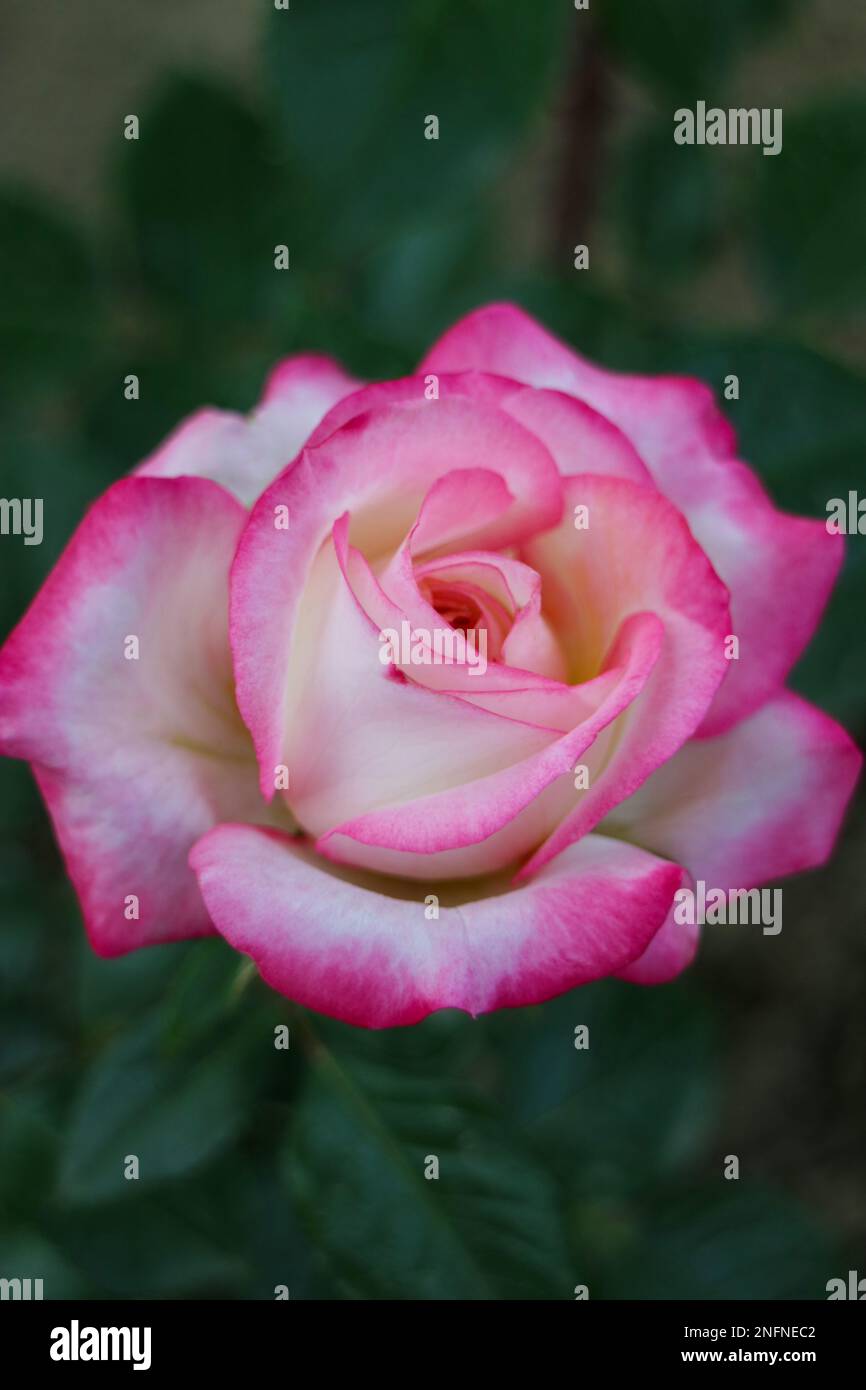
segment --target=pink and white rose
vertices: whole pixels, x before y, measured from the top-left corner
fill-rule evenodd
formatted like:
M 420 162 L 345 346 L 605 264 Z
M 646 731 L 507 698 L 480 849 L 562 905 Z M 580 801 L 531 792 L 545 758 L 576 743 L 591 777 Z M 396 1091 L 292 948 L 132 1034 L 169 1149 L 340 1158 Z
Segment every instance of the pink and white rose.
M 685 378 L 617 375 L 584 361 L 516 307 L 492 304 L 451 327 L 410 378 L 364 386 L 323 356 L 295 356 L 277 366 L 252 417 L 202 410 L 94 504 L 0 656 L 0 750 L 34 765 L 96 951 L 105 955 L 216 931 L 254 960 L 266 981 L 295 1001 L 360 1026 L 406 1025 L 447 1006 L 473 1013 L 537 1002 L 604 975 L 653 984 L 673 979 L 693 958 L 698 930 L 674 922 L 674 893 L 697 878 L 722 889 L 751 887 L 826 860 L 859 770 L 860 755 L 839 725 L 783 687 L 817 624 L 841 562 L 843 541 L 820 522 L 780 513 L 737 454 L 734 435 L 704 384 Z M 487 663 L 425 661 L 392 649 L 383 663 L 381 634 L 408 626 L 416 634 L 452 629 L 484 637 Z

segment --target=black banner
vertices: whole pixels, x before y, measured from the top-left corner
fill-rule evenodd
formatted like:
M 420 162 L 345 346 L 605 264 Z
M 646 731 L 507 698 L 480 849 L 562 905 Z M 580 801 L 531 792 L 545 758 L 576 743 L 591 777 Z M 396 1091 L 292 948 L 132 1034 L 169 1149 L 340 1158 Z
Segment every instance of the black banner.
M 838 1302 L 578 1302 L 569 1308 L 523 1302 L 517 1309 L 486 1304 L 392 1304 L 381 1310 L 369 1305 L 277 1300 L 269 1306 L 259 1302 L 7 1302 L 0 1307 L 0 1329 L 5 1361 L 62 1379 L 73 1374 L 92 1376 L 105 1369 L 160 1375 L 188 1371 L 250 1374 L 251 1364 L 297 1370 L 299 1355 L 325 1351 L 330 1371 L 343 1350 L 357 1371 L 360 1346 L 371 1354 L 370 1334 L 394 1336 L 397 1356 L 407 1331 L 415 1327 L 424 1338 L 424 1370 L 428 1378 L 440 1355 L 444 1374 L 455 1355 L 454 1343 L 441 1337 L 445 1327 L 462 1333 L 468 1352 L 483 1333 L 485 1359 L 495 1359 L 500 1348 L 511 1359 L 515 1334 L 520 1325 L 556 1340 L 546 1345 L 546 1358 L 558 1353 L 614 1371 L 631 1368 L 659 1372 L 678 1365 L 806 1365 L 825 1373 L 855 1363 L 866 1325 L 863 1309 Z M 391 1355 L 382 1341 L 377 1358 Z M 398 1307 L 400 1322 L 392 1320 Z

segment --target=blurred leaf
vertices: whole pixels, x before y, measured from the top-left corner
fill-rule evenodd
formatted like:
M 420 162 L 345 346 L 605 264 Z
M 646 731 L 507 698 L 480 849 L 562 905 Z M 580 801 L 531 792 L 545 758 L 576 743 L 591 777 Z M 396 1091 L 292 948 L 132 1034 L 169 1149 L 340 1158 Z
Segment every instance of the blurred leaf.
M 55 1240 L 67 1257 L 83 1270 L 96 1287 L 95 1297 L 129 1298 L 140 1299 L 185 1296 L 213 1296 L 236 1297 L 248 1273 L 242 1261 L 211 1232 L 202 1230 L 185 1212 L 179 1199 L 130 1196 L 129 1200 L 102 1208 L 98 1222 L 89 1212 L 65 1212 L 51 1222 Z
M 782 154 L 760 159 L 757 179 L 750 181 L 755 195 L 746 224 L 752 229 L 766 282 L 784 310 L 799 314 L 814 308 L 847 311 L 861 302 L 866 291 L 866 259 L 862 253 L 866 239 L 866 98 L 854 93 L 799 112 L 785 113 Z
M 35 973 L 39 958 L 40 939 L 38 929 L 34 929 L 34 909 L 27 913 L 15 913 L 7 911 L 4 915 L 3 928 L 0 934 L 0 999 L 5 1004 L 20 997 Z
M 325 1289 L 313 1268 L 313 1252 L 279 1176 L 275 1160 L 278 1150 L 271 1133 L 257 1131 L 256 1139 L 261 1151 L 253 1156 L 233 1150 L 204 1173 L 186 1183 L 180 1196 L 186 1216 L 201 1229 L 218 1229 L 225 1247 L 235 1252 L 250 1274 L 242 1295 L 256 1300 L 274 1300 L 276 1285 L 287 1285 L 291 1300 L 334 1295 L 332 1284 Z
M 63 1051 L 64 1041 L 54 1020 L 44 1018 L 38 1010 L 18 1004 L 4 1009 L 2 1029 L 0 1033 L 0 1080 L 8 1080 L 17 1076 L 38 1074 Z
M 26 192 L 0 189 L 0 276 L 3 282 L 0 297 L 0 395 L 13 401 L 24 374 L 75 373 L 87 358 L 94 356 L 100 340 L 97 293 L 93 261 L 81 236 L 57 211 Z
M 245 323 L 276 319 L 299 290 L 292 270 L 275 270 L 274 247 L 287 243 L 291 255 L 294 229 L 290 215 L 288 174 L 279 169 L 271 151 L 267 128 L 234 94 L 198 77 L 178 77 L 165 81 L 155 99 L 140 115 L 140 139 L 123 142 L 122 187 L 133 238 L 133 252 L 146 290 L 202 324 L 224 319 Z
M 534 1146 L 570 1183 L 602 1191 L 641 1188 L 661 1175 L 676 1173 L 694 1154 L 705 1137 L 715 1092 L 712 1027 L 705 1004 L 685 981 L 658 990 L 641 990 L 620 982 L 608 981 L 579 989 L 539 1007 L 495 1021 L 496 1036 L 507 1067 L 508 1103 L 518 1122 L 526 1125 Z M 588 1048 L 575 1048 L 575 1029 L 582 1024 L 588 1028 Z
M 77 943 L 79 962 L 79 1008 L 82 1019 L 98 1019 L 102 1028 L 130 1020 L 133 1015 L 157 1004 L 161 1001 L 171 980 L 176 977 L 181 964 L 195 948 L 183 943 L 169 944 L 150 949 L 134 951 L 123 957 L 104 958 L 96 955 L 82 932 Z
M 284 1163 L 286 1179 L 315 1242 L 346 1292 L 353 1297 L 431 1299 L 568 1296 L 570 1274 L 553 1183 L 510 1136 L 499 1134 L 471 1092 L 441 1079 L 413 1075 L 409 1062 L 401 1071 L 366 1063 L 342 1064 L 317 1044 L 313 1071 L 296 1109 Z M 424 1179 L 425 1163 L 431 1154 L 439 1159 L 439 1180 Z
M 173 1051 L 203 1040 L 207 1034 L 215 1035 L 239 1000 L 239 979 L 244 977 L 249 963 L 220 938 L 198 942 L 178 961 L 170 987 L 165 994 L 162 1021 L 162 1037 L 168 1048 Z
M 184 420 L 203 407 L 231 405 L 235 403 L 227 394 L 223 363 L 211 344 L 203 346 L 196 336 L 192 336 L 172 345 L 127 347 L 127 366 L 120 371 L 115 363 L 101 371 L 85 401 L 85 424 L 88 440 L 98 451 L 114 461 L 115 476 L 120 476 L 138 465 L 162 443 Z M 124 394 L 124 374 L 127 368 L 139 377 L 139 399 L 128 400 Z M 241 403 L 247 409 L 255 397 Z M 225 356 L 227 345 L 223 342 L 220 349 Z
M 239 1130 L 247 1114 L 238 1054 L 230 1048 L 169 1058 L 159 1048 L 157 1021 L 153 1020 L 107 1046 L 85 1075 L 64 1144 L 59 1188 L 66 1201 L 93 1202 L 134 1192 L 139 1183 L 146 1188 L 194 1169 L 219 1152 Z M 140 1179 L 126 1180 L 123 1170 L 125 1155 L 136 1155 L 140 1164 Z
M 413 366 L 433 340 L 431 326 L 460 285 L 474 287 L 479 267 L 489 257 L 487 230 L 481 221 L 468 214 L 457 221 L 451 215 L 433 214 L 419 222 L 406 225 L 396 236 L 379 239 L 363 264 L 364 288 L 360 312 L 372 331 L 385 334 L 407 349 Z
M 662 91 L 690 102 L 713 91 L 713 86 L 736 57 L 792 13 L 797 0 L 728 0 L 724 3 L 697 3 L 693 0 L 618 0 L 608 0 L 594 9 L 610 52 Z
M 749 1189 L 743 1178 L 708 1188 L 656 1198 L 645 1216 L 640 1238 L 631 1249 L 609 1264 L 603 1279 L 602 1297 L 629 1299 L 710 1299 L 714 1300 L 815 1299 L 825 1298 L 825 1283 L 837 1269 L 830 1242 L 798 1206 L 776 1192 Z
M 0 1174 L 2 1178 L 0 1189 L 0 1209 L 4 1222 L 11 1222 L 38 1215 L 45 1201 L 53 1175 L 57 1144 L 48 1099 L 34 1088 L 20 1088 L 17 1093 L 0 1094 Z
M 267 54 L 287 145 L 321 192 L 323 207 L 340 207 L 340 217 L 322 226 L 328 242 L 347 249 L 347 236 L 393 235 L 395 225 L 444 208 L 477 195 L 496 174 L 553 80 L 573 16 L 564 5 L 527 6 L 522 0 L 428 0 L 396 6 L 388 0 L 334 0 L 327 7 L 309 0 L 298 0 L 289 12 L 272 12 L 267 25 Z M 439 140 L 425 138 L 425 119 L 432 114 L 439 119 Z
M 656 124 L 640 131 L 625 148 L 614 197 L 631 277 L 650 286 L 681 278 L 703 267 L 719 239 L 722 222 L 719 215 L 721 166 L 708 147 L 676 147 L 668 124 Z
M 4 1277 L 43 1279 L 43 1299 L 48 1300 L 68 1300 L 89 1297 L 92 1292 L 82 1274 L 70 1264 L 61 1252 L 40 1234 L 30 1229 L 0 1234 L 0 1271 Z

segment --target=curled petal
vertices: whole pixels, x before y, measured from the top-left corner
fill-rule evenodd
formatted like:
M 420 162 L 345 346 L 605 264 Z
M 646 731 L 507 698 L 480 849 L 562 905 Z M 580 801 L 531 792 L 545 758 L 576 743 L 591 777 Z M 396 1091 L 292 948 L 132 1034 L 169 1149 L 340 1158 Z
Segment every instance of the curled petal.
M 566 518 L 573 503 L 587 507 L 588 529 L 574 531 L 567 523 L 525 548 L 528 560 L 539 573 L 558 616 L 557 630 L 564 645 L 570 640 L 576 661 L 594 671 L 617 625 L 630 613 L 647 607 L 664 629 L 663 648 L 646 687 L 617 724 L 617 738 L 590 760 L 590 784 L 571 811 L 520 872 L 527 875 L 591 829 L 691 737 L 703 719 L 725 674 L 724 640 L 730 619 L 726 592 L 678 512 L 658 492 L 618 479 L 591 476 L 566 480 Z

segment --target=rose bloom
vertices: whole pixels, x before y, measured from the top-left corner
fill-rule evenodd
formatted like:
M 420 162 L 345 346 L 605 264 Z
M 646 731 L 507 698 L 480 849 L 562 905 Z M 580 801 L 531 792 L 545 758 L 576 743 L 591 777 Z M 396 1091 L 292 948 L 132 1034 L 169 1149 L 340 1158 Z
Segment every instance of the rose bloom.
M 842 559 L 843 541 L 820 522 L 780 513 L 736 452 L 735 437 L 705 385 L 687 378 L 623 376 L 590 365 L 516 307 L 492 304 L 451 327 L 410 378 L 364 386 L 324 356 L 294 356 L 276 366 L 251 417 L 203 409 L 93 505 L 0 656 L 0 747 L 32 762 L 96 951 L 103 956 L 216 931 L 253 959 L 267 983 L 303 1005 L 365 1027 L 408 1024 L 446 1006 L 477 1013 L 537 1002 L 605 975 L 645 984 L 668 982 L 692 960 L 699 928 L 674 921 L 674 893 L 700 879 L 715 889 L 749 888 L 827 859 L 861 762 L 845 731 L 783 686 L 817 624 Z M 448 627 L 485 644 L 486 662 L 427 660 L 432 635 Z M 382 644 L 407 623 L 413 648 Z

